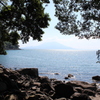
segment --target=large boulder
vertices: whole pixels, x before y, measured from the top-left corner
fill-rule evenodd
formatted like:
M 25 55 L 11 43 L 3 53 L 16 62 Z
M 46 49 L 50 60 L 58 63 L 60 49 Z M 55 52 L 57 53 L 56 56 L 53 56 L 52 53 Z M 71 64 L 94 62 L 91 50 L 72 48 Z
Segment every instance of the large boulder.
M 2 87 L 4 90 L 9 89 L 18 89 L 16 82 L 8 77 L 8 76 L 4 74 L 0 74 L 0 89 Z
M 38 76 L 38 68 L 24 68 L 17 71 L 21 74 L 28 75 L 32 77 L 37 78 Z
M 62 84 L 58 84 L 54 87 L 55 89 L 55 94 L 53 98 L 59 98 L 63 97 L 68 98 L 74 93 L 74 90 L 72 86 L 70 85 L 66 85 L 68 84 L 60 83 Z

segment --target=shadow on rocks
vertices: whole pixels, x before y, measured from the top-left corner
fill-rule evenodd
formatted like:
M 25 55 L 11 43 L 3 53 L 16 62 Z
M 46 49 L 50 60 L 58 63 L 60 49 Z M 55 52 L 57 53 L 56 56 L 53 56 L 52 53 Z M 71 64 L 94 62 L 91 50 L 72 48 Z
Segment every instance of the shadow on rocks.
M 62 98 L 60 97 L 70 98 L 70 96 L 74 94 L 74 90 L 72 86 L 70 85 L 66 85 L 68 84 L 60 83 L 62 84 L 58 84 L 54 87 L 55 89 L 55 93 L 53 97 L 54 98 Z

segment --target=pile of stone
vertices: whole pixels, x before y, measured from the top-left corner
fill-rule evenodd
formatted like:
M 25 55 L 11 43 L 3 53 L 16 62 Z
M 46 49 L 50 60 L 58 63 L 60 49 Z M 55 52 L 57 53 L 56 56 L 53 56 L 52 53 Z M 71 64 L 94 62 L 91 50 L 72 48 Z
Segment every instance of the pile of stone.
M 100 95 L 100 89 L 98 89 L 96 84 L 94 83 L 90 84 L 86 82 L 78 81 L 74 81 L 64 82 L 54 79 L 49 79 L 48 77 L 44 76 L 43 77 L 38 75 L 38 69 L 36 68 L 25 68 L 17 70 L 14 70 L 6 68 L 1 65 L 0 66 L 0 100 L 100 100 L 99 93 Z

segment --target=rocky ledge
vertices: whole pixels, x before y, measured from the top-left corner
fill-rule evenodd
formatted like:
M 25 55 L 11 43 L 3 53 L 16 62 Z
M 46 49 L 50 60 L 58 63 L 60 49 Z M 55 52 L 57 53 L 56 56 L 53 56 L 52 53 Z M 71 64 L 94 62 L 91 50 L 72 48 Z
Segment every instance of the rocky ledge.
M 47 77 L 42 77 L 38 75 L 38 69 L 36 68 L 26 68 L 18 70 L 14 70 L 6 68 L 1 65 L 0 66 L 0 100 L 100 100 L 100 90 L 95 83 L 90 84 L 90 83 L 79 81 L 74 81 L 64 82 L 54 79 L 50 79 Z

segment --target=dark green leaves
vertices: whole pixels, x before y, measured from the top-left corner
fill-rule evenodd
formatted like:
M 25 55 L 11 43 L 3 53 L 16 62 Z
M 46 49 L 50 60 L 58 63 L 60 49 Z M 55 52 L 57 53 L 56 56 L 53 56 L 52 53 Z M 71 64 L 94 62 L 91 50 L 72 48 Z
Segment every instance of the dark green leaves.
M 30 37 L 32 37 L 34 41 L 35 40 L 41 41 L 42 36 L 44 32 L 43 29 L 43 28 L 47 28 L 49 26 L 49 22 L 50 20 L 49 15 L 44 13 L 44 9 L 46 8 L 43 7 L 43 3 L 49 3 L 49 0 L 41 0 L 43 1 L 39 0 L 10 0 L 10 5 L 8 6 L 3 4 L 3 6 L 0 12 L 0 28 L 1 26 L 0 34 L 2 38 L 2 41 L 9 41 L 13 43 L 14 44 L 18 43 L 18 39 L 21 39 L 23 42 L 24 43 L 28 42 Z M 2 4 L 1 2 L 0 4 Z
M 99 33 L 100 35 L 100 26 L 99 28 L 100 24 L 100 0 L 53 0 L 55 5 L 56 10 L 55 12 L 55 16 L 58 18 L 59 22 L 56 26 L 56 27 L 61 33 L 70 35 L 71 34 L 75 34 L 75 36 L 79 36 L 80 38 L 84 38 L 84 37 L 88 39 L 91 37 L 94 38 L 100 38 Z

